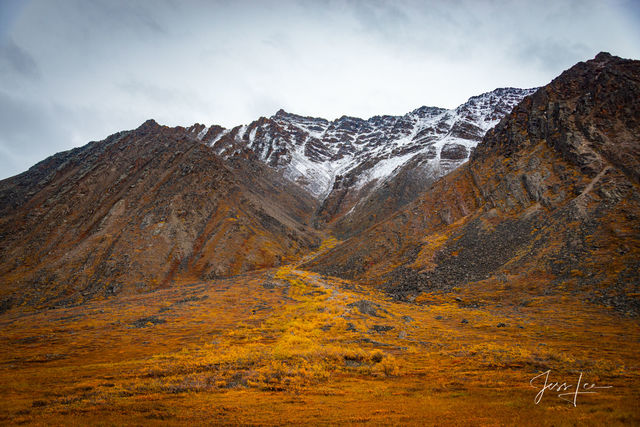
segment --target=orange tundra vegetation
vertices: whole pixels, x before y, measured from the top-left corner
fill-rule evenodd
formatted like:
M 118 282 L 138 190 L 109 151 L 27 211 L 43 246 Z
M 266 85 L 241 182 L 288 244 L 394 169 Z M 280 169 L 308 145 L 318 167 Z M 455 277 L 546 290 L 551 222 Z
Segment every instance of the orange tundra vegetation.
M 168 289 L 93 302 L 81 306 L 40 311 L 14 311 L 2 315 L 0 390 L 3 397 L 1 411 L 4 423 L 63 424 L 170 424 L 201 423 L 254 424 L 380 423 L 407 424 L 481 424 L 566 425 L 592 420 L 617 425 L 638 423 L 640 328 L 635 320 L 618 318 L 602 307 L 586 304 L 574 297 L 556 295 L 525 297 L 529 292 L 513 292 L 539 283 L 534 277 L 502 283 L 489 282 L 445 294 L 423 294 L 413 303 L 394 301 L 386 295 L 351 282 L 299 270 L 293 265 L 206 283 L 180 283 Z M 536 374 L 551 369 L 555 378 L 572 379 L 581 371 L 587 380 L 612 387 L 597 394 L 580 396 L 577 408 L 548 393 L 537 406 L 533 400 L 537 391 L 528 383 Z

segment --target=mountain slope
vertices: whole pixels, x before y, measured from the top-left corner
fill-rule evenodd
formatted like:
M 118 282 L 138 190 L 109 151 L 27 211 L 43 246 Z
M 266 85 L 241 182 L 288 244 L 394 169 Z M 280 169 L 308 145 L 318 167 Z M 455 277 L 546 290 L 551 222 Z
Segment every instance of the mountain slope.
M 412 298 L 420 292 L 451 288 L 479 281 L 525 286 L 545 285 L 546 291 L 554 288 L 583 294 L 588 299 L 599 301 L 630 313 L 640 313 L 637 293 L 640 288 L 640 192 L 638 176 L 640 121 L 640 62 L 622 59 L 603 53 L 593 60 L 576 65 L 518 105 L 508 117 L 486 135 L 469 162 L 437 182 L 417 200 L 391 218 L 355 236 L 309 264 L 309 268 L 319 272 L 363 280 L 384 286 L 400 298 Z
M 119 292 L 153 289 L 181 278 L 213 278 L 280 264 L 317 245 L 319 241 L 309 224 L 318 203 L 304 191 L 285 181 L 256 159 L 239 157 L 226 163 L 182 128 L 166 128 L 150 120 L 135 131 L 121 132 L 99 142 L 53 156 L 20 175 L 0 182 L 0 233 L 3 243 L 0 253 L 0 288 L 5 299 L 4 307 L 17 303 L 46 304 L 53 302 L 78 302 L 87 298 Z

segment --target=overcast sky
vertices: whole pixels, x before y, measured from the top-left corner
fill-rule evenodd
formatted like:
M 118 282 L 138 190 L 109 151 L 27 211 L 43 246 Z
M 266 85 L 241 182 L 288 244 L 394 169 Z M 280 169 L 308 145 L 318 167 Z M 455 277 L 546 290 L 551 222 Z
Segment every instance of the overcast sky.
M 0 179 L 17 174 L 51 154 L 103 138 L 119 130 L 135 128 L 150 117 L 166 125 L 217 124 L 229 127 L 274 114 L 278 109 L 332 119 L 346 114 L 365 118 L 378 114 L 403 114 L 423 105 L 455 107 L 474 95 L 504 86 L 527 87 L 541 86 L 578 61 L 589 59 L 604 50 L 623 57 L 640 58 L 640 7 L 637 0 L 515 1 L 382 1 L 280 0 L 232 1 L 0 0 Z

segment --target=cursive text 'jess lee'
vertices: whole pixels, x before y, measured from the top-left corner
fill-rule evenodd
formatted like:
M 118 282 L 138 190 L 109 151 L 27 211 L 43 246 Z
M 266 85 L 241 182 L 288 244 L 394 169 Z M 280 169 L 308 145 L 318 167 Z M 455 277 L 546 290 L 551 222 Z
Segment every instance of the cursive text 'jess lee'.
M 578 395 L 587 394 L 595 394 L 597 393 L 596 389 L 608 389 L 613 387 L 611 386 L 599 386 L 594 383 L 582 382 L 583 376 L 581 371 L 576 385 L 569 384 L 565 382 L 561 383 L 557 382 L 550 382 L 549 377 L 551 370 L 548 370 L 530 379 L 530 385 L 539 390 L 534 399 L 536 405 L 540 402 L 546 390 L 559 392 L 558 397 L 563 400 L 573 403 L 574 407 L 577 406 L 577 399 Z M 544 378 L 544 383 L 542 386 L 534 385 L 534 381 L 542 377 Z

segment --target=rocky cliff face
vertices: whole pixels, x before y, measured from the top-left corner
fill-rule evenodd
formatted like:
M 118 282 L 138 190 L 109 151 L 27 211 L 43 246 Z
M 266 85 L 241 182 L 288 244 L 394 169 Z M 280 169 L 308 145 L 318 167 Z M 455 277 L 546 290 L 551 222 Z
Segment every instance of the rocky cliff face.
M 184 128 L 168 128 L 149 121 L 136 130 L 115 134 L 105 140 L 53 156 L 20 175 L 0 182 L 0 286 L 5 308 L 13 304 L 27 303 L 36 305 L 74 302 L 124 291 L 132 292 L 157 288 L 177 280 L 208 279 L 281 264 L 314 247 L 319 241 L 311 225 L 311 216 L 318 206 L 317 201 L 304 191 L 289 183 L 259 161 L 241 155 L 226 163 Z
M 638 313 L 640 306 L 637 296 L 640 288 L 640 190 L 638 176 L 640 153 L 640 61 L 625 60 L 603 53 L 590 61 L 576 65 L 523 101 L 482 140 L 467 163 L 434 184 L 431 189 L 391 218 L 353 237 L 310 264 L 310 268 L 325 273 L 360 279 L 384 286 L 400 298 L 408 298 L 421 292 L 452 288 L 479 281 L 507 282 L 524 286 L 545 285 L 545 292 L 559 290 L 582 293 L 587 299 L 599 301 L 628 313 Z

